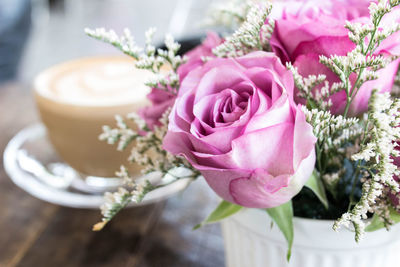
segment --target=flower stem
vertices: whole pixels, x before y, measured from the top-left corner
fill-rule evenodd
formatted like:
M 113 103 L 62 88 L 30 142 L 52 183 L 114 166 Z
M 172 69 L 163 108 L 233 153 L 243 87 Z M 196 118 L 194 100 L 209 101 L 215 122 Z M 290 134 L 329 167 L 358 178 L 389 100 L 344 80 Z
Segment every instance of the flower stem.
M 357 78 L 354 84 L 351 89 L 346 91 L 347 97 L 347 101 L 344 113 L 344 117 L 347 117 L 350 106 L 353 101 L 358 93 L 362 85 L 358 85 L 364 72 L 365 68 L 364 67 L 359 70 L 359 71 L 357 75 Z M 374 25 L 374 28 L 372 32 L 371 31 L 371 36 L 366 50 L 364 50 L 364 46 L 362 46 L 362 53 L 365 57 L 369 54 L 373 54 L 374 53 L 376 49 L 375 45 L 378 43 L 374 41 L 374 39 L 379 25 L 383 16 L 381 16 L 376 22 Z M 352 72 L 349 72 L 346 76 L 347 79 L 346 84 L 348 85 L 350 82 L 350 76 Z

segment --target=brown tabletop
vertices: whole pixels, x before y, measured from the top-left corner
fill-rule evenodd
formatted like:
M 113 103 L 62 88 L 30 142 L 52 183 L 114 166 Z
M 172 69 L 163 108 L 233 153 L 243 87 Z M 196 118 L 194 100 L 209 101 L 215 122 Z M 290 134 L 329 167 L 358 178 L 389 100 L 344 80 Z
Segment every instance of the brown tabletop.
M 1 160 L 0 165 L 0 266 L 54 267 L 75 266 L 153 266 L 160 267 L 189 266 L 220 267 L 224 266 L 223 242 L 219 225 L 210 225 L 193 232 L 192 227 L 201 221 L 218 203 L 215 196 L 202 181 L 196 181 L 186 191 L 163 202 L 123 211 L 102 232 L 91 232 L 92 225 L 100 219 L 100 211 L 66 208 L 46 203 L 31 196 L 13 184 L 5 172 Z M 2 155 L 7 142 L 20 130 L 24 127 L 38 121 L 29 86 L 18 84 L 0 85 L 0 151 Z

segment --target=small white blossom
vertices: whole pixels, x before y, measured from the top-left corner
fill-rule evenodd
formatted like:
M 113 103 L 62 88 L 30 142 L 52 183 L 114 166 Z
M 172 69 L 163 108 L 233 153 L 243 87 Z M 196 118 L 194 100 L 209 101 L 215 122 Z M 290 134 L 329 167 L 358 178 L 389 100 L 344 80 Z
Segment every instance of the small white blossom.
M 298 90 L 298 96 L 308 101 L 308 103 L 312 103 L 313 108 L 318 108 L 322 110 L 328 110 L 332 106 L 332 102 L 330 96 L 335 93 L 342 89 L 342 83 L 333 83 L 331 87 L 328 81 L 326 81 L 326 76 L 321 74 L 317 76 L 315 75 L 310 75 L 306 78 L 301 76 L 298 72 L 297 68 L 292 65 L 291 63 L 287 63 L 286 65 L 288 69 L 292 72 L 294 79 L 296 87 Z M 323 85 L 318 90 L 314 90 L 321 85 Z
M 140 130 L 145 130 L 147 129 L 147 125 L 145 120 L 138 114 L 134 112 L 130 113 L 127 116 L 128 119 L 133 121 L 137 126 Z
M 242 0 L 228 0 L 224 1 L 215 1 L 215 3 L 212 3 L 209 12 L 208 16 L 205 21 L 206 25 L 217 26 L 224 26 L 232 30 L 236 29 L 243 23 L 244 23 L 252 5 L 255 2 L 267 1 L 263 0 L 256 1 L 250 0 L 246 1 Z
M 113 211 L 113 207 L 116 205 L 123 205 L 127 198 L 131 197 L 130 196 L 129 192 L 124 188 L 120 187 L 117 192 L 112 193 L 108 192 L 105 193 L 104 198 L 104 203 L 101 207 L 101 212 L 104 218 L 110 217 Z
M 239 29 L 231 36 L 227 37 L 225 42 L 212 50 L 214 54 L 219 57 L 232 57 L 241 56 L 255 50 L 263 50 L 268 40 L 262 40 L 260 37 L 260 33 L 270 12 L 272 7 L 271 3 L 267 2 L 263 2 L 259 3 L 251 3 L 251 7 L 247 15 L 246 19 Z M 274 27 L 271 24 L 270 27 Z
M 186 57 L 182 57 L 177 54 L 181 46 L 174 40 L 171 34 L 166 34 L 165 41 L 166 50 L 158 49 L 153 45 L 153 39 L 156 29 L 151 28 L 145 32 L 145 47 L 143 48 L 136 45 L 134 38 L 129 30 L 130 29 L 124 29 L 123 34 L 120 38 L 113 30 L 107 31 L 103 28 L 99 28 L 94 30 L 89 29 L 85 29 L 86 34 L 92 37 L 110 44 L 119 49 L 126 54 L 136 59 L 135 67 L 149 70 L 156 74 L 156 77 L 149 80 L 146 85 L 156 88 L 176 93 L 179 87 L 179 77 L 177 78 L 176 70 L 187 60 Z M 173 72 L 167 73 L 161 69 L 166 65 L 171 66 Z
M 338 134 L 340 138 L 350 137 L 351 135 L 349 130 L 353 127 L 357 125 L 359 119 L 355 118 L 345 118 L 341 115 L 337 116 L 333 115 L 328 111 L 326 111 L 315 109 L 309 110 L 303 105 L 302 109 L 305 114 L 307 122 L 308 122 L 313 126 L 314 130 L 314 134 L 322 143 L 325 142 L 327 138 L 331 138 Z M 346 133 L 342 131 L 347 130 Z M 355 130 L 358 132 L 360 130 Z
M 124 29 L 124 34 L 120 37 L 112 30 L 107 31 L 105 28 L 97 28 L 93 30 L 86 27 L 85 32 L 87 35 L 115 46 L 122 50 L 124 53 L 135 58 L 137 58 L 143 50 L 141 47 L 137 46 L 135 42 L 133 37 L 128 29 Z

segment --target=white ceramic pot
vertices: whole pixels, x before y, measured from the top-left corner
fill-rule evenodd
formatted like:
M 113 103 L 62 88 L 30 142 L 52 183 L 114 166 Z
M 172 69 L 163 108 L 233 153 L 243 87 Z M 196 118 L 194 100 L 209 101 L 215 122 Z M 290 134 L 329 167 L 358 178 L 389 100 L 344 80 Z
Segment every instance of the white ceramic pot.
M 343 228 L 337 233 L 332 230 L 333 221 L 294 218 L 294 241 L 290 263 L 286 261 L 287 244 L 276 224 L 271 228 L 271 219 L 265 211 L 254 209 L 245 209 L 240 212 L 221 222 L 225 245 L 226 267 L 233 267 L 350 267 L 400 267 L 400 225 L 395 225 L 389 233 L 384 229 L 371 233 L 367 233 L 361 242 L 357 244 L 354 240 L 354 233 L 347 229 Z

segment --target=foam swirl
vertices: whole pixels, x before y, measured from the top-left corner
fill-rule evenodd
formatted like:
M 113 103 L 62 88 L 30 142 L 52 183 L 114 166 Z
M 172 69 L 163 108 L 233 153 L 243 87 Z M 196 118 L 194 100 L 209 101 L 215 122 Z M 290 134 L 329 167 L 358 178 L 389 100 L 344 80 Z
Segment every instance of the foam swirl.
M 47 98 L 60 102 L 82 106 L 110 106 L 141 102 L 145 101 L 146 97 L 150 90 L 144 83 L 153 75 L 150 71 L 135 68 L 133 60 L 125 57 L 112 57 L 98 58 L 96 57 L 72 61 L 58 65 L 47 70 L 40 74 L 35 82 L 35 88 L 39 94 Z

